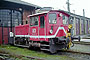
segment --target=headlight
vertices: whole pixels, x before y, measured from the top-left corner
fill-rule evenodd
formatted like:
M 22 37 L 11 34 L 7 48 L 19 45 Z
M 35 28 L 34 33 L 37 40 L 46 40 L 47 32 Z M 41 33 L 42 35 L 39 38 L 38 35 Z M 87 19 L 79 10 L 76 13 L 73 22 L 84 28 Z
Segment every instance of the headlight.
M 10 32 L 10 37 L 13 37 L 14 35 L 14 33 L 12 32 Z
M 50 30 L 51 35 L 53 32 L 53 30 Z
M 69 33 L 69 28 L 68 31 Z

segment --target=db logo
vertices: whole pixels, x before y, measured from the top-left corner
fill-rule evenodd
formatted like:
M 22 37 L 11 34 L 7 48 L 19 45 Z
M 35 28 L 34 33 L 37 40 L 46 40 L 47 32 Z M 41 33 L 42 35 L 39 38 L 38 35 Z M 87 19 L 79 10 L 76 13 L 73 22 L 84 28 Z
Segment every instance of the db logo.
M 36 29 L 32 29 L 32 33 L 36 33 Z

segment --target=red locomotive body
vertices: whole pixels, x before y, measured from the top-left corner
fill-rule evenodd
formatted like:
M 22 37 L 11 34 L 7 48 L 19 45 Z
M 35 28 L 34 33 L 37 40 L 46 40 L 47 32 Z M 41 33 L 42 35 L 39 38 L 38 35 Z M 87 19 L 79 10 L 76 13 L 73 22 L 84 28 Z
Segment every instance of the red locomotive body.
M 14 42 L 15 40 L 14 44 L 17 45 L 23 45 L 31 47 L 33 46 L 40 47 L 41 50 L 47 50 L 51 52 L 52 53 L 54 53 L 58 50 L 62 48 L 67 48 L 68 45 L 70 41 L 69 40 L 67 35 L 68 29 L 68 24 L 69 26 L 68 22 L 69 18 L 70 15 L 62 11 L 53 10 L 51 11 L 41 13 L 33 14 L 34 15 L 29 15 L 28 18 L 29 19 L 28 22 L 30 24 L 24 25 L 22 25 L 15 27 L 15 38 Z

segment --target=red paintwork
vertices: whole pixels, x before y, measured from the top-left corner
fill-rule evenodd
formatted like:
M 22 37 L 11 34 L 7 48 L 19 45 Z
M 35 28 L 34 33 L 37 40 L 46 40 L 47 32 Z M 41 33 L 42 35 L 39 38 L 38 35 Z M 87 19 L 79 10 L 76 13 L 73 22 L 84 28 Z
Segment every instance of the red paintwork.
M 2 44 L 2 27 L 0 27 L 0 44 Z
M 29 34 L 31 36 L 39 36 L 37 35 L 41 36 L 45 36 L 46 33 L 46 37 L 47 36 L 50 36 L 55 34 L 59 26 L 60 27 L 64 27 L 65 31 L 68 30 L 68 25 L 63 25 L 62 17 L 61 16 L 59 17 L 60 12 L 61 13 L 67 16 L 68 17 L 70 16 L 66 13 L 62 11 L 59 11 L 55 10 L 53 11 L 49 11 L 45 16 L 45 13 L 37 15 L 39 16 L 39 25 L 37 26 L 29 26 L 29 24 L 25 25 L 22 25 L 15 27 L 15 34 L 18 35 L 28 35 Z M 48 14 L 50 13 L 56 13 L 57 15 L 57 23 L 55 24 L 49 24 Z M 45 28 L 40 28 L 40 16 L 42 16 L 43 15 L 45 19 Z M 59 30 L 59 31 L 55 37 L 53 38 L 58 37 L 66 36 L 66 35 L 63 30 Z M 30 38 L 30 40 L 37 41 L 48 41 L 48 38 Z M 51 34 L 50 35 L 51 26 L 53 26 L 53 33 Z M 36 32 L 34 33 L 31 31 L 34 29 L 36 29 Z M 29 18 L 31 17 L 29 16 L 28 16 Z M 46 32 L 45 31 L 46 28 Z M 39 30 L 38 31 L 38 29 L 39 29 Z
M 29 24 L 25 24 L 27 25 L 20 25 L 16 27 L 15 28 L 15 35 L 28 35 L 29 31 Z
M 3 28 L 3 32 L 4 44 L 8 44 L 8 35 L 9 37 L 8 32 L 8 28 Z
M 9 33 L 11 29 L 9 28 L 11 27 L 3 27 L 3 36 L 4 44 L 8 44 Z M 2 44 L 2 27 L 0 27 L 0 44 Z M 12 28 L 12 33 L 14 30 L 14 28 Z

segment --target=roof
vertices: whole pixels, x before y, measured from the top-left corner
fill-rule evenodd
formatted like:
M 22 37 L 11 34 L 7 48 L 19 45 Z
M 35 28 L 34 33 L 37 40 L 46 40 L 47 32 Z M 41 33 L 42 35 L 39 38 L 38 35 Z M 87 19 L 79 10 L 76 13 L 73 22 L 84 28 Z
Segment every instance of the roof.
M 43 12 L 30 15 L 27 17 L 34 16 L 42 14 L 45 14 L 49 12 L 50 11 L 47 11 Z
M 47 14 L 49 12 L 60 12 L 68 15 L 69 17 L 69 14 L 63 11 L 55 10 L 50 10 L 50 11 L 38 12 L 40 13 L 33 14 L 28 16 L 28 17 L 35 16 L 43 14 Z
M 30 3 L 19 0 L 3 0 L 6 1 L 11 2 L 19 4 L 31 6 L 37 8 L 41 8 L 41 7 Z
M 40 9 L 42 10 L 40 11 L 49 11 L 53 9 L 52 7 L 44 7 Z
M 86 17 L 76 14 L 66 11 L 62 10 L 59 10 L 67 13 L 71 16 L 73 16 L 83 18 L 90 19 L 90 18 Z

